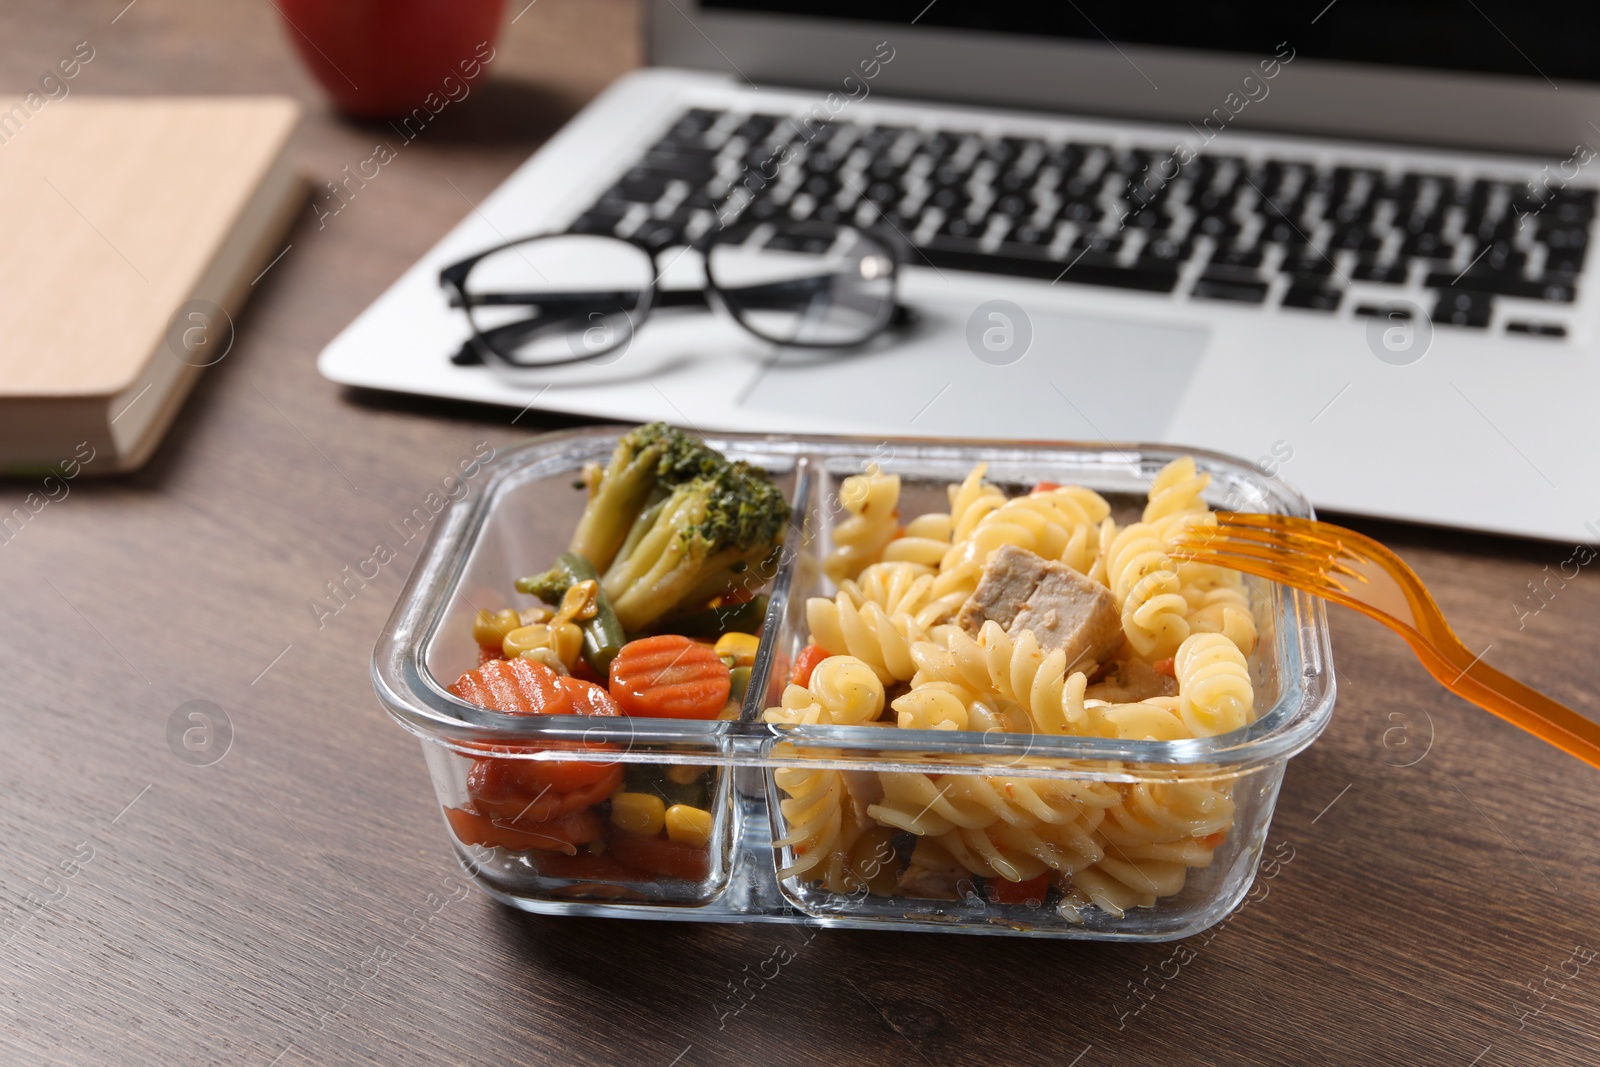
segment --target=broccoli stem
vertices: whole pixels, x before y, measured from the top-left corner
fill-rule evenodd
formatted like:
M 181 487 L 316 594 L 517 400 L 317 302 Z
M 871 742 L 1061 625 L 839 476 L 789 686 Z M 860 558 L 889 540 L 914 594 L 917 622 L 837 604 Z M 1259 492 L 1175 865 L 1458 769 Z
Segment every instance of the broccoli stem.
M 571 540 L 569 550 L 585 558 L 599 571 L 603 572 L 615 557 L 637 515 L 656 486 L 655 468 L 660 451 L 648 448 L 631 455 L 623 442 L 619 442 L 612 459 L 591 496 Z

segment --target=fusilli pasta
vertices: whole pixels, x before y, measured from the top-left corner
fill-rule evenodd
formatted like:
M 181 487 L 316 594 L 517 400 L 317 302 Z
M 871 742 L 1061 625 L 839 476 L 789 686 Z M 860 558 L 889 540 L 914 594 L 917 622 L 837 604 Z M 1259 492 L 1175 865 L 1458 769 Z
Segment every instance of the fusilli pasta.
M 839 592 L 805 604 L 812 641 L 827 654 L 804 687 L 791 684 L 765 720 L 775 724 L 859 725 L 928 730 L 1094 736 L 1136 741 L 1166 741 L 1213 736 L 1248 725 L 1255 712 L 1248 660 L 1258 639 L 1249 593 L 1238 573 L 1222 568 L 1172 560 L 1167 547 L 1191 526 L 1215 522 L 1202 497 L 1211 479 L 1186 457 L 1157 473 L 1138 521 L 1119 527 L 1105 498 L 1083 487 L 1046 487 L 1014 499 L 986 481 L 983 463 L 946 491 L 950 511 L 918 515 L 896 536 L 900 481 L 875 469 L 846 480 L 846 510 L 827 565 Z M 1085 781 L 973 773 L 835 772 L 787 767 L 774 771 L 790 862 L 779 876 L 817 882 L 836 892 L 854 884 L 847 855 L 857 841 L 882 848 L 894 832 L 914 836 L 915 848 L 901 849 L 895 893 L 957 900 L 963 877 L 1026 882 L 1046 877 L 1059 889 L 1057 911 L 1080 919 L 1090 907 L 1116 917 L 1181 891 L 1191 868 L 1207 866 L 1232 827 L 1235 805 L 1228 781 Z M 1107 664 L 1068 662 L 1066 650 L 1089 625 L 1046 614 L 1076 604 L 1036 576 L 1063 563 L 1110 593 L 1093 591 L 1112 643 L 1124 641 Z M 1009 605 L 996 621 L 976 608 Z M 1121 638 L 1109 610 L 1113 601 L 1121 621 Z

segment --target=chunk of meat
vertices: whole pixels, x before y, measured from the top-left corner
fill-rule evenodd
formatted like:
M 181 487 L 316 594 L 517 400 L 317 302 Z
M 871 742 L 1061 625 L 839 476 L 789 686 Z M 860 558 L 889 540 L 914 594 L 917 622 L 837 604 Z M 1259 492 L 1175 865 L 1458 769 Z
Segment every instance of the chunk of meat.
M 1124 639 L 1120 616 L 1109 590 L 1064 564 L 1048 560 L 1019 547 L 1007 545 L 991 553 L 978 586 L 959 612 L 956 622 L 974 636 L 986 621 L 995 621 L 1013 637 L 1029 629 L 1042 648 L 1064 650 L 1070 667 L 1077 670 L 1106 660 L 1118 650 Z
M 1114 703 L 1134 703 L 1157 697 L 1177 696 L 1178 690 L 1176 678 L 1138 660 L 1114 661 L 1100 680 L 1087 688 L 1086 697 Z
M 899 875 L 896 882 L 896 895 L 925 899 L 946 900 L 961 900 L 974 889 L 973 876 L 950 856 L 949 852 L 932 840 L 924 838 L 917 841 L 908 865 Z

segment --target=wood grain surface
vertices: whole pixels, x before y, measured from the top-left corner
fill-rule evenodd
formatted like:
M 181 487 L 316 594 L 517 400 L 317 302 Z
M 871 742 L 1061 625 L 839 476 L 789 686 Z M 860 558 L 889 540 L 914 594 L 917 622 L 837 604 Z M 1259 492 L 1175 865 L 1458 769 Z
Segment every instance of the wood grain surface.
M 635 9 L 625 0 L 538 0 L 507 28 L 494 78 L 432 126 L 322 228 L 309 210 L 242 319 L 234 351 L 209 372 L 148 470 L 117 480 L 80 479 L 0 546 L 0 1054 L 4 1063 L 739 1064 L 1422 1064 L 1452 1067 L 1600 1062 L 1600 909 L 1596 773 L 1440 690 L 1387 631 L 1341 610 L 1332 614 L 1340 694 L 1332 727 L 1289 768 L 1269 842 L 1293 858 L 1225 925 L 1176 945 L 1130 945 L 533 917 L 504 910 L 468 885 L 449 853 L 417 743 L 380 712 L 367 680 L 370 650 L 416 552 L 413 544 L 320 629 L 306 603 L 484 440 L 501 448 L 557 421 L 343 393 L 315 374 L 316 351 L 468 210 L 485 194 L 607 80 L 639 61 Z M 310 174 L 325 178 L 370 155 L 378 131 L 338 120 L 298 64 L 270 0 L 10 0 L 0 30 L 0 92 L 24 91 L 80 39 L 98 53 L 73 86 L 80 93 L 287 92 L 310 109 L 293 151 Z M 1360 522 L 1417 567 L 1467 642 L 1501 668 L 1594 715 L 1600 579 L 1586 571 L 1553 589 L 1536 615 L 1526 586 L 1557 570 L 1571 548 Z M 168 721 L 195 699 L 220 706 L 232 728 L 228 753 L 209 767 L 186 764 L 168 746 Z M 718 1022 L 725 992 L 782 943 L 798 956 L 736 1016 Z M 0 482 L 0 514 L 38 486 Z M 1394 456 L 1394 463 L 1445 463 L 1448 456 Z

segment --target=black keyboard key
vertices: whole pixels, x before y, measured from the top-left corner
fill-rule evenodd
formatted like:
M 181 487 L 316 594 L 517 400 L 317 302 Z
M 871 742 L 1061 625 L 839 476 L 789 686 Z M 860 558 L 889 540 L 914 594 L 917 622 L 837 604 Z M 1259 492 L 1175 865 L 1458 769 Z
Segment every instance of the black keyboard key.
M 1140 252 L 1140 262 L 1155 265 L 1169 265 L 1180 264 L 1189 258 L 1192 253 L 1192 244 L 1164 236 L 1156 236 L 1149 240 Z
M 666 189 L 668 178 L 637 167 L 628 172 L 620 182 L 605 195 L 616 199 L 639 203 L 652 204 L 661 199 Z
M 1307 247 L 1302 249 L 1296 254 L 1287 256 L 1282 263 L 1280 269 L 1284 272 L 1300 277 L 1315 277 L 1332 275 L 1333 269 L 1332 257 L 1321 253 L 1313 248 Z
M 1330 248 L 1365 253 L 1375 253 L 1381 249 L 1384 239 L 1361 225 L 1353 225 L 1348 227 L 1336 227 L 1330 242 Z
M 1230 240 L 1241 232 L 1241 225 L 1233 219 L 1214 215 L 1198 217 L 1193 224 L 1193 232 L 1197 235 L 1209 236 L 1221 240 Z
M 1407 264 L 1403 261 L 1380 263 L 1373 258 L 1364 256 L 1358 261 L 1352 274 L 1353 280 L 1386 284 L 1403 285 L 1407 279 L 1408 269 Z
M 801 186 L 801 191 L 819 200 L 832 199 L 838 192 L 841 187 L 839 180 L 833 174 L 816 174 L 806 179 Z
M 991 212 L 1000 214 L 1015 218 L 1033 214 L 1035 207 L 1028 199 L 1014 194 L 1009 194 L 1001 197 L 991 208 Z
M 1573 249 L 1549 249 L 1544 267 L 1548 275 L 1571 279 L 1581 272 L 1585 256 L 1585 249 L 1581 247 Z
M 1025 222 L 1014 227 L 1005 239 L 1009 242 L 1032 246 L 1048 246 L 1053 237 L 1053 229 L 1049 227 L 1041 227 Z
M 955 214 L 965 210 L 970 202 L 970 198 L 963 190 L 948 187 L 936 189 L 926 202 L 931 206 L 936 207 L 950 214 Z
M 716 150 L 685 147 L 671 150 L 658 150 L 648 153 L 640 162 L 640 168 L 653 172 L 698 183 L 709 180 L 716 172 L 715 159 L 717 154 Z
M 1565 276 L 1547 277 L 1543 279 L 1528 279 L 1517 275 L 1492 273 L 1473 269 L 1459 276 L 1446 272 L 1429 273 L 1424 283 L 1427 287 L 1447 290 L 1458 289 L 1503 296 L 1570 304 L 1575 298 L 1575 287 L 1572 280 Z
M 733 131 L 733 137 L 741 137 L 748 141 L 756 142 L 768 136 L 777 125 L 780 117 L 771 115 L 751 115 Z
M 1225 280 L 1207 275 L 1198 279 L 1191 293 L 1191 297 L 1214 300 L 1259 304 L 1265 301 L 1268 286 L 1265 282 L 1231 279 Z
M 1553 249 L 1581 249 L 1587 246 L 1587 231 L 1583 227 L 1540 226 L 1534 237 L 1535 241 L 1546 245 Z
M 646 221 L 631 235 L 632 239 L 643 244 L 654 252 L 659 250 L 682 243 L 683 227 L 679 221 L 665 219 L 652 219 Z
M 1325 287 L 1319 284 L 1297 284 L 1291 286 L 1286 292 L 1282 302 L 1282 306 L 1317 311 L 1332 312 L 1337 310 L 1342 295 L 1339 290 Z
M 1267 224 L 1263 229 L 1260 236 L 1260 241 L 1293 246 L 1303 246 L 1309 244 L 1309 238 L 1305 227 L 1290 219 L 1278 219 Z
M 1379 305 L 1364 304 L 1357 306 L 1354 310 L 1355 315 L 1367 317 L 1382 317 L 1391 319 L 1408 320 L 1412 317 L 1410 311 L 1402 307 L 1398 307 Z
M 622 218 L 621 214 L 609 213 L 594 208 L 579 217 L 569 228 L 571 233 L 612 235 Z
M 1022 256 L 1004 256 L 947 247 L 927 247 L 918 250 L 927 258 L 915 257 L 908 261 L 912 266 L 926 261 L 939 268 L 965 270 L 1071 283 L 1167 293 L 1176 288 L 1178 270 L 1147 267 L 1128 268 L 1118 265 L 1104 257 L 1087 254 L 1075 261 L 1069 256 L 1066 261 Z
M 1492 295 L 1461 290 L 1450 290 L 1441 294 L 1432 314 L 1432 322 L 1471 328 L 1487 328 L 1492 312 Z
M 1091 222 L 1096 222 L 1102 219 L 1104 215 L 1104 211 L 1093 203 L 1085 201 L 1069 201 L 1061 206 L 1058 213 L 1058 218 L 1064 221 L 1084 223 Z
M 896 203 L 903 198 L 903 193 L 897 184 L 885 181 L 878 181 L 873 183 L 865 190 L 864 197 L 881 207 Z
M 1214 252 L 1209 262 L 1210 269 L 1221 268 L 1233 271 L 1256 271 L 1262 266 L 1263 254 L 1259 249 L 1251 248 L 1219 247 Z
M 1551 338 L 1564 338 L 1567 334 L 1566 326 L 1560 324 L 1517 321 L 1507 323 L 1506 328 L 1507 332 Z
M 947 218 L 937 231 L 938 235 L 963 240 L 976 240 L 982 236 L 986 228 L 984 223 L 973 223 L 963 216 L 957 215 Z
M 893 161 L 889 159 L 879 158 L 872 163 L 868 169 L 867 174 L 872 180 L 899 181 L 906 170 L 906 164 Z
M 1528 257 L 1526 253 L 1514 248 L 1509 241 L 1498 240 L 1480 248 L 1474 254 L 1472 270 L 1486 273 L 1503 274 L 1520 274 L 1525 271 Z
M 1409 235 L 1401 245 L 1401 256 L 1448 261 L 1454 256 L 1455 246 L 1445 241 L 1438 233 L 1423 232 Z
M 1111 256 L 1115 256 L 1123 247 L 1123 238 L 1095 232 L 1081 234 L 1076 237 L 1068 254 L 1069 259 L 1083 252 Z

